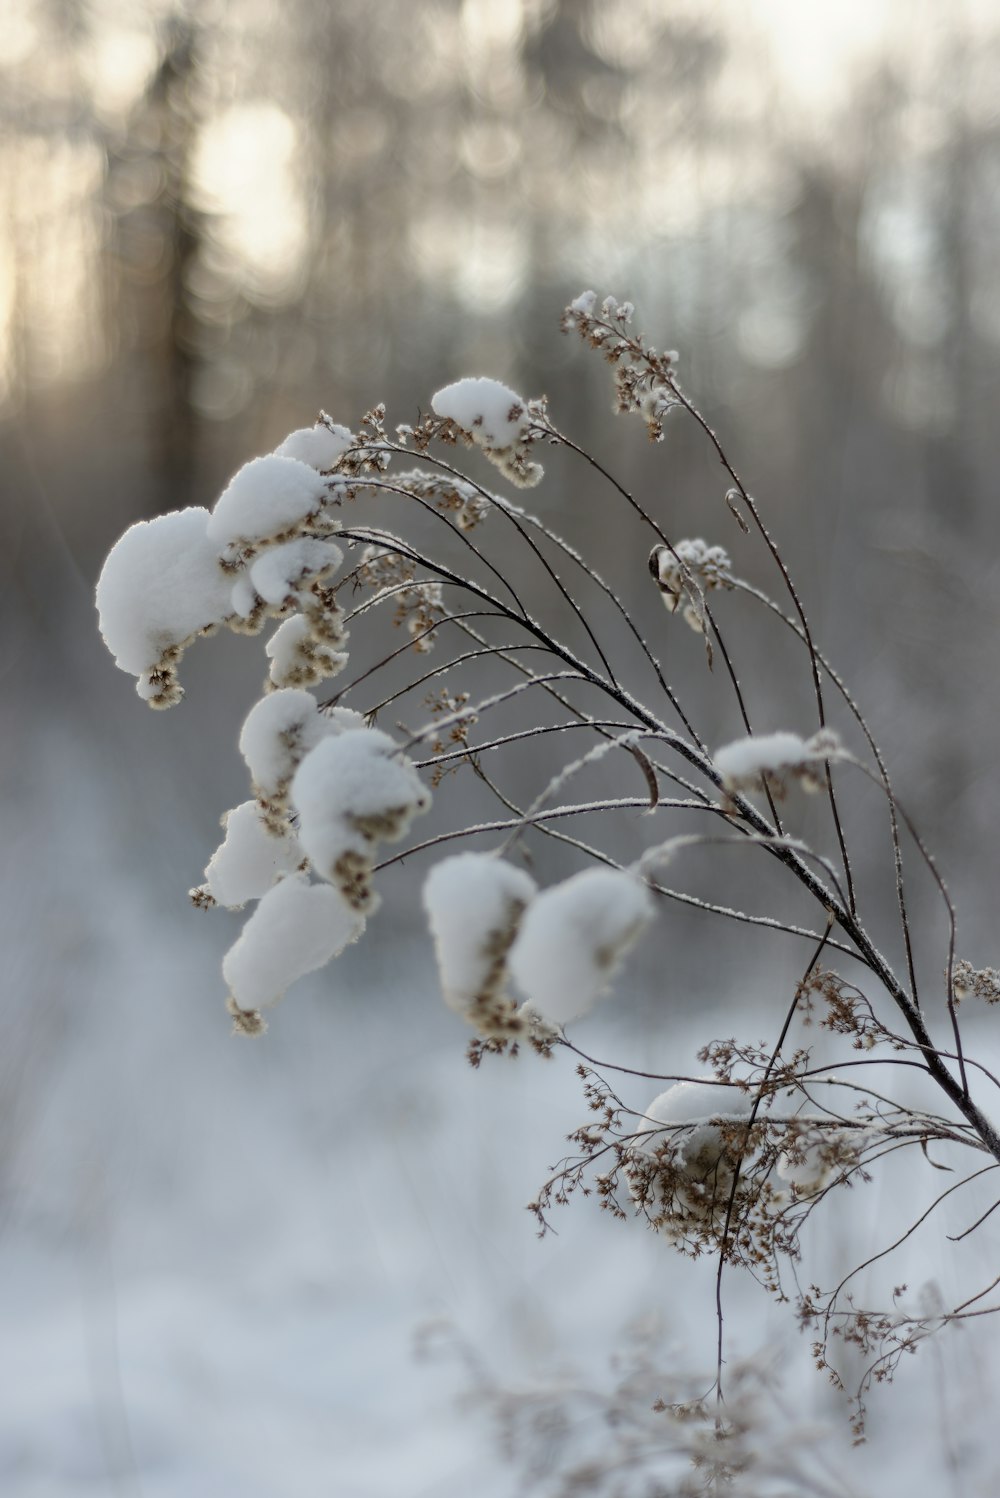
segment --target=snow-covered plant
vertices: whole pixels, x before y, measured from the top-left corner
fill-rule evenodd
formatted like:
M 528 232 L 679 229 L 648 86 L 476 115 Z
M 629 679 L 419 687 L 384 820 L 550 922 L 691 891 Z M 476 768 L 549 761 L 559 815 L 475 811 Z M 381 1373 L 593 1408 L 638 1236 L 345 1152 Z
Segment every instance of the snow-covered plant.
M 918 1216 L 998 1169 L 1000 1137 L 982 1102 L 996 1078 L 965 1049 L 958 1002 L 997 1002 L 1000 976 L 958 956 L 954 910 L 933 861 L 900 807 L 873 734 L 847 687 L 818 647 L 783 555 L 717 436 L 678 381 L 676 354 L 656 352 L 632 327 L 633 308 L 586 292 L 567 309 L 563 323 L 612 366 L 617 411 L 638 414 L 657 443 L 668 419 L 696 425 L 726 472 L 725 503 L 703 525 L 739 525 L 728 542 L 672 538 L 666 502 L 645 503 L 560 428 L 546 404 L 490 379 L 464 379 L 436 391 L 425 419 L 389 432 L 378 406 L 352 432 L 325 416 L 240 469 L 211 510 L 191 508 L 135 524 L 110 552 L 96 590 L 102 633 L 119 666 L 137 677 L 139 696 L 160 709 L 180 701 L 179 662 L 194 640 L 221 627 L 252 635 L 272 621 L 266 678 L 238 734 L 250 796 L 225 816 L 225 838 L 191 897 L 200 907 L 255 905 L 222 966 L 237 1031 L 260 1034 L 265 1010 L 299 977 L 324 966 L 378 918 L 381 882 L 390 866 L 430 861 L 422 891 L 447 1006 L 476 1031 L 469 1057 L 526 1049 L 575 1057 L 589 1110 L 568 1157 L 530 1204 L 545 1232 L 551 1207 L 586 1194 L 623 1221 L 642 1220 L 682 1253 L 714 1256 L 718 1269 L 718 1393 L 722 1397 L 722 1277 L 727 1266 L 743 1267 L 796 1309 L 827 1369 L 835 1336 L 864 1356 L 856 1402 L 932 1329 L 992 1309 L 987 1289 L 930 1318 L 896 1295 L 871 1308 L 853 1298 L 854 1269 L 826 1291 L 799 1273 L 804 1228 L 834 1194 L 866 1181 L 883 1158 L 915 1145 L 914 1171 L 944 1164 L 949 1183 Z M 777 1003 L 770 1040 L 705 1038 L 693 1075 L 661 1076 L 595 1062 L 577 1046 L 577 1026 L 602 999 L 626 1005 L 630 954 L 672 900 L 806 945 L 800 980 Z M 540 484 L 542 450 L 564 453 L 636 530 L 635 583 L 662 595 L 656 635 L 645 638 L 632 603 L 544 519 L 483 484 L 457 460 L 484 457 L 518 488 Z M 759 734 L 731 646 L 730 615 L 742 631 L 756 616 L 791 637 L 812 702 L 805 721 Z M 762 914 L 667 886 L 663 874 L 691 849 L 727 846 L 766 863 L 815 911 L 811 924 L 786 905 Z M 840 804 L 866 777 L 884 805 L 894 929 L 874 934 L 885 905 L 865 883 Z M 946 914 L 943 950 L 918 961 L 908 874 L 913 857 L 928 871 Z M 712 752 L 690 701 L 691 675 L 722 661 L 714 676 L 739 736 Z M 740 576 L 729 550 L 757 546 L 774 570 L 784 604 Z M 544 839 L 573 861 L 567 875 L 541 880 L 524 866 Z M 615 797 L 574 791 L 601 761 L 623 777 Z M 667 644 L 679 614 L 703 639 L 695 664 Z M 507 783 L 526 745 L 537 784 L 529 800 Z M 812 842 L 802 837 L 803 789 L 816 793 L 822 810 Z M 435 791 L 438 811 L 416 842 L 410 831 Z M 426 707 L 418 723 L 395 721 L 403 697 Z M 916 1075 L 926 1084 L 918 1103 L 902 1084 Z M 476 845 L 433 860 L 456 838 Z M 614 831 L 627 823 L 630 857 Z

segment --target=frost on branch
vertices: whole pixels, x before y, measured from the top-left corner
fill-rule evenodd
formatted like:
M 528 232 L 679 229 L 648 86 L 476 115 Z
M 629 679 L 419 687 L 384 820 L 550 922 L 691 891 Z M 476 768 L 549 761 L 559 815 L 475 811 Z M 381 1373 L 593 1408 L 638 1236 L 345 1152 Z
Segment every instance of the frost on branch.
M 516 1013 L 516 1004 L 507 991 L 507 958 L 525 909 L 536 893 L 535 883 L 526 872 L 489 854 L 465 853 L 440 861 L 425 881 L 423 899 L 435 945 L 445 1004 L 487 1037 L 504 1037 L 517 1032 L 523 1026 Z
M 564 1025 L 587 1014 L 606 990 L 625 956 L 653 916 L 653 900 L 646 886 L 630 874 L 610 869 L 588 869 L 541 893 L 529 907 L 510 955 L 511 971 L 534 1011 L 552 1025 Z
M 302 759 L 291 786 L 291 797 L 300 818 L 299 838 L 316 872 L 334 883 L 352 909 L 368 915 L 377 908 L 378 898 L 370 885 L 377 845 L 383 841 L 395 842 L 404 835 L 414 816 L 428 811 L 431 798 L 414 768 L 389 735 L 374 729 L 358 728 L 321 741 Z
M 133 524 L 108 555 L 97 584 L 96 596 L 101 634 L 120 668 L 138 677 L 137 692 L 153 707 L 170 707 L 184 695 L 176 679 L 176 667 L 193 638 L 221 624 L 232 612 L 230 597 L 233 580 L 220 563 L 217 548 L 207 534 L 210 517 L 205 509 L 191 508 Z
M 535 486 L 543 476 L 542 466 L 529 458 L 529 449 L 547 423 L 544 400 L 527 401 L 504 384 L 489 378 L 466 378 L 443 388 L 432 397 L 432 406 L 435 413 L 451 423 L 467 440 L 480 448 L 511 482 L 523 487 Z
M 223 974 L 230 990 L 230 1010 L 240 1029 L 260 1029 L 253 1022 L 259 1011 L 279 1001 L 293 981 L 323 966 L 363 933 L 365 921 L 347 906 L 330 885 L 311 884 L 306 876 L 290 875 L 266 892 L 223 962 Z
M 296 870 L 304 859 L 296 836 L 288 829 L 276 838 L 263 824 L 256 802 L 247 801 L 226 813 L 222 820 L 226 838 L 212 857 L 205 871 L 206 884 L 202 890 L 191 892 L 196 904 L 205 905 L 213 903 L 232 909 L 242 908 L 248 901 L 262 897 L 280 877 Z
M 774 795 L 782 796 L 791 780 L 796 780 L 808 791 L 818 791 L 826 786 L 825 761 L 839 754 L 841 747 L 837 735 L 828 729 L 822 729 L 806 741 L 792 732 L 781 731 L 766 735 L 752 735 L 721 747 L 715 754 L 715 764 L 727 791 L 744 791 L 758 789 L 763 776 Z
M 658 585 L 664 605 L 671 614 L 680 610 L 686 623 L 697 632 L 704 633 L 706 623 L 703 595 L 719 587 L 732 587 L 730 558 L 722 547 L 708 545 L 701 539 L 680 540 L 674 548 L 663 545 L 655 546 L 648 557 L 650 570 Z
M 461 531 L 471 531 L 486 519 L 492 504 L 502 503 L 496 497 L 488 494 L 467 480 L 448 473 L 429 473 L 422 470 L 409 470 L 395 475 L 395 486 L 427 500 L 443 513 L 450 514 Z

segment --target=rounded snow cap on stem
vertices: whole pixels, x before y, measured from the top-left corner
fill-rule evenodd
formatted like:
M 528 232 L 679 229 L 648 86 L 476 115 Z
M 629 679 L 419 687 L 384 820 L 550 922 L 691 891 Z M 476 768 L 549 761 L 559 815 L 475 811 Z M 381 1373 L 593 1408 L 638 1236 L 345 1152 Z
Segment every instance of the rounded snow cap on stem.
M 723 746 L 714 754 L 715 764 L 727 791 L 744 791 L 758 789 L 761 776 L 765 778 L 773 794 L 780 796 L 786 793 L 790 780 L 798 780 L 807 791 L 819 791 L 826 785 L 824 762 L 841 754 L 840 738 L 831 730 L 825 727 L 806 741 L 793 732 L 781 731 L 766 735 L 751 735 Z
M 463 379 L 441 389 L 432 398 L 432 407 L 436 415 L 450 422 L 467 441 L 479 447 L 510 481 L 522 487 L 529 487 L 538 483 L 543 475 L 542 466 L 528 458 L 529 448 L 537 438 L 536 426 L 546 424 L 544 399 L 529 402 L 507 386 L 490 378 L 477 377 Z
M 298 429 L 289 434 L 275 449 L 275 456 L 293 458 L 321 472 L 331 470 L 338 460 L 352 445 L 354 438 L 349 429 L 336 423 L 320 421 L 312 427 Z
M 724 1219 L 735 1170 L 747 1145 L 745 1122 L 753 1106 L 747 1091 L 708 1079 L 675 1083 L 652 1100 L 637 1123 L 635 1135 L 629 1147 L 626 1168 L 632 1197 L 654 1225 L 672 1239 L 717 1229 Z
M 306 876 L 295 874 L 285 878 L 264 894 L 236 942 L 223 959 L 223 974 L 230 990 L 230 1011 L 238 1028 L 245 1033 L 260 1033 L 259 1011 L 278 1002 L 292 982 L 327 963 L 361 935 L 365 923 L 328 884 L 311 884 Z
M 101 633 L 120 668 L 138 677 L 137 693 L 154 707 L 170 707 L 184 695 L 176 679 L 176 668 L 186 648 L 196 636 L 209 631 L 231 616 L 233 575 L 221 566 L 217 547 L 208 534 L 210 516 L 203 508 L 190 508 L 132 524 L 109 553 L 97 583 L 96 597 Z
M 314 468 L 292 457 L 269 454 L 249 461 L 233 477 L 217 501 L 208 524 L 208 537 L 218 547 L 250 544 L 279 537 L 295 531 L 302 523 L 321 509 L 327 495 L 327 485 Z
M 647 887 L 631 873 L 608 869 L 588 869 L 541 893 L 529 907 L 510 955 L 511 970 L 534 1011 L 552 1025 L 564 1025 L 588 1013 L 609 986 L 622 961 L 653 916 L 653 900 Z
M 336 885 L 351 908 L 368 915 L 377 907 L 377 899 L 370 882 L 378 842 L 400 840 L 415 816 L 428 810 L 432 801 L 415 768 L 387 733 L 361 726 L 320 742 L 303 758 L 291 784 L 291 797 L 300 819 L 299 838 L 316 872 Z
M 440 861 L 431 871 L 424 885 L 423 900 L 434 939 L 445 1004 L 487 1036 L 509 1036 L 524 1028 L 516 1013 L 516 1005 L 507 992 L 508 954 L 520 926 L 523 914 L 536 892 L 536 884 L 526 872 L 490 854 L 464 853 Z
M 218 904 L 231 909 L 241 908 L 250 900 L 261 898 L 281 876 L 295 871 L 303 863 L 303 853 L 293 832 L 287 830 L 279 838 L 266 829 L 255 801 L 246 801 L 225 814 L 221 820 L 226 838 L 213 855 L 205 871 L 206 883 L 202 889 L 191 892 L 196 904 L 204 905 Z

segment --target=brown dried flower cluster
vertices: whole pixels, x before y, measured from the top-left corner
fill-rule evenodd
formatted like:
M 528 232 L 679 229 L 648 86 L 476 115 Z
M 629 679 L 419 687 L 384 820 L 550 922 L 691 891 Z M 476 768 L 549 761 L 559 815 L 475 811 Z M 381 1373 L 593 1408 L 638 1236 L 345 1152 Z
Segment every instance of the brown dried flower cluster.
M 596 294 L 588 291 L 573 302 L 563 315 L 563 331 L 576 331 L 591 347 L 599 350 L 614 368 L 615 413 L 637 413 L 645 421 L 650 440 L 663 441 L 665 419 L 679 403 L 674 386 L 674 370 L 678 357 L 675 351 L 660 353 L 646 345 L 643 335 L 628 333 L 635 307 L 629 302 L 620 303 L 613 297 L 606 297 L 598 310 Z

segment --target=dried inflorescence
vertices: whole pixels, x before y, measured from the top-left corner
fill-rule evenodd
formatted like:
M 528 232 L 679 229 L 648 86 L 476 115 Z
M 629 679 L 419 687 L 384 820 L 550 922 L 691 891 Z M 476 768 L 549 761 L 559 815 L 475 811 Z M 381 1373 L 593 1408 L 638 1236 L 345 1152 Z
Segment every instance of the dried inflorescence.
M 953 991 L 955 1000 L 959 1001 L 971 995 L 989 1004 L 1000 1003 L 1000 971 L 994 968 L 975 969 L 969 961 L 963 959 L 955 962 L 953 974 Z
M 449 515 L 462 532 L 470 532 L 483 523 L 497 499 L 470 481 L 448 471 L 432 473 L 421 470 L 412 470 L 394 474 L 393 489 L 402 490 L 430 503 L 440 512 Z
M 468 749 L 468 735 L 479 720 L 477 711 L 469 708 L 470 693 L 462 691 L 456 692 L 447 687 L 442 687 L 429 694 L 425 700 L 433 719 L 445 719 L 447 726 L 447 738 L 439 736 L 432 741 L 432 748 L 435 756 L 446 756 L 460 746 Z M 464 756 L 448 764 L 436 763 L 431 771 L 431 785 L 436 789 L 450 769 L 457 768 L 463 761 L 469 763 L 469 756 Z
M 685 622 L 697 632 L 704 633 L 706 628 L 705 594 L 715 589 L 732 587 L 731 563 L 728 555 L 721 546 L 709 546 L 703 539 L 680 540 L 674 548 L 661 544 L 652 549 L 649 558 L 649 569 L 657 583 L 664 604 L 670 614 L 681 610 Z
M 576 331 L 592 348 L 599 349 L 614 369 L 615 411 L 620 414 L 635 412 L 645 421 L 650 440 L 663 441 L 665 419 L 679 404 L 674 384 L 674 371 L 678 357 L 675 351 L 660 353 L 646 346 L 643 335 L 628 332 L 634 313 L 631 302 L 620 303 L 612 296 L 606 297 L 598 309 L 596 292 L 587 291 L 574 300 L 563 315 L 563 331 Z
M 803 1117 L 790 1122 L 784 1130 L 782 1151 L 777 1164 L 777 1175 L 791 1192 L 795 1200 L 807 1200 L 815 1197 L 839 1180 L 845 1180 L 858 1169 L 864 1148 L 871 1141 L 863 1132 L 837 1127 L 835 1120 Z

